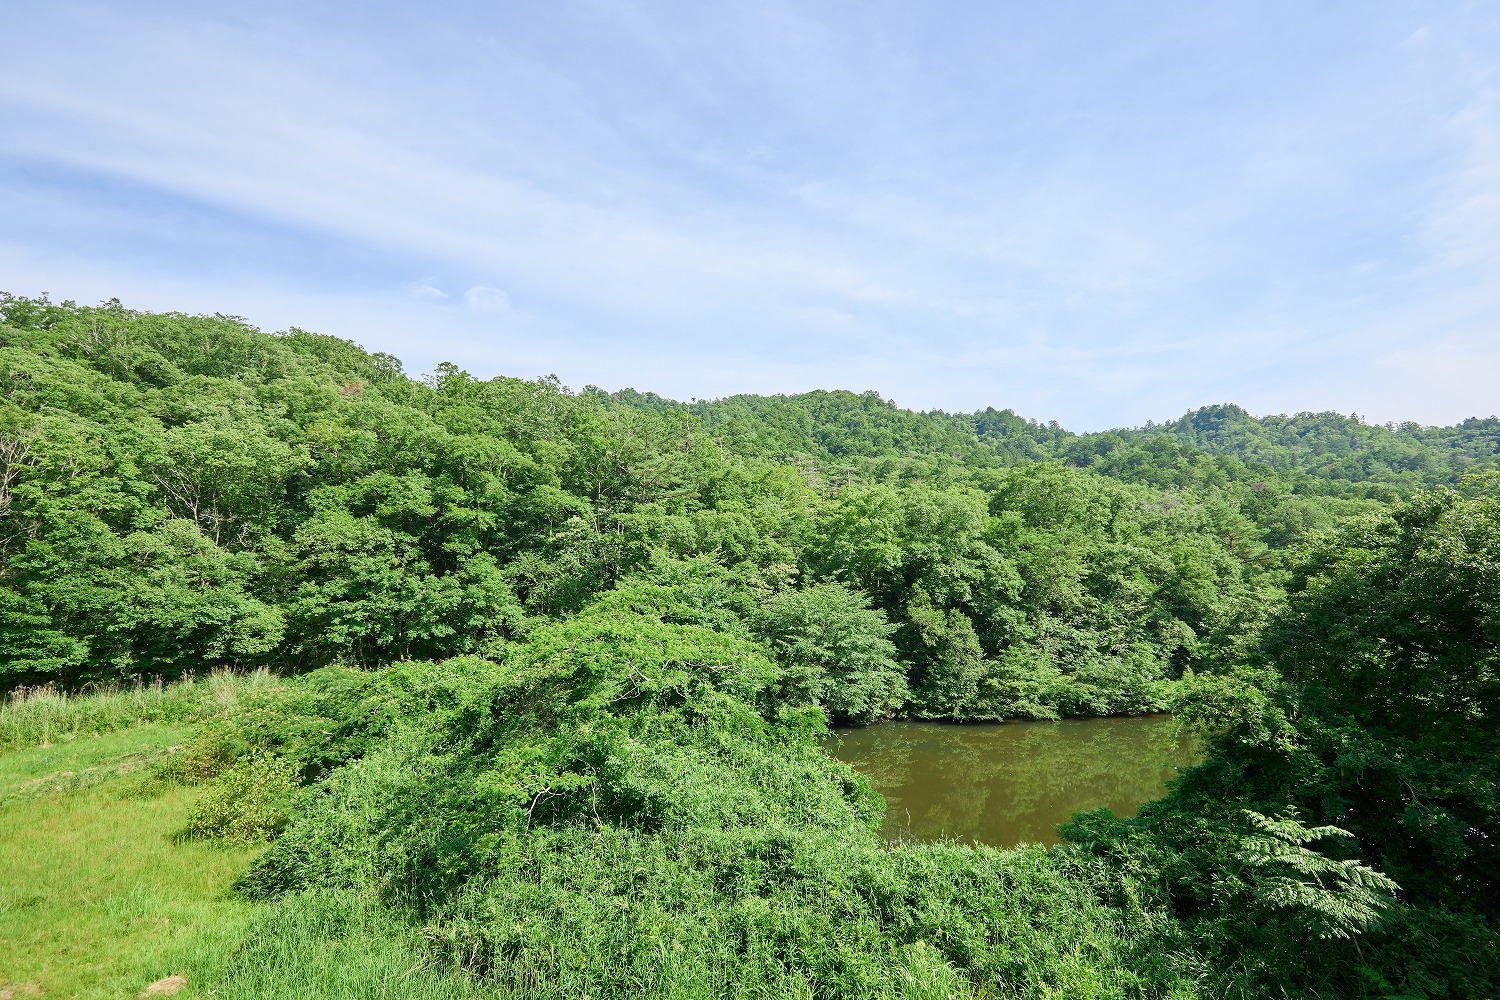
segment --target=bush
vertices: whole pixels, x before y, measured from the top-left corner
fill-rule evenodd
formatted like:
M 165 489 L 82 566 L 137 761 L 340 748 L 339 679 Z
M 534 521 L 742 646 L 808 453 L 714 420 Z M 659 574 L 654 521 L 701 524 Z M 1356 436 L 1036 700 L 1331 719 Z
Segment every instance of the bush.
M 192 809 L 184 833 L 188 837 L 223 840 L 233 843 L 251 843 L 272 837 L 285 826 L 287 798 L 297 786 L 297 770 L 290 761 L 267 754 L 258 754 L 221 775 Z
M 1179 982 L 1171 963 L 1132 944 L 1167 919 L 1160 913 L 1119 914 L 1100 901 L 1107 870 L 1078 854 L 1031 849 L 1009 852 L 965 845 L 885 845 L 879 837 L 881 802 L 865 780 L 821 750 L 822 713 L 785 699 L 780 673 L 737 636 L 672 621 L 671 599 L 639 590 L 535 632 L 509 664 L 469 673 L 464 704 L 416 712 L 422 684 L 391 691 L 391 711 L 401 719 L 369 751 L 328 773 L 298 804 L 289 827 L 239 880 L 242 892 L 293 907 L 310 892 L 369 893 L 422 928 L 428 955 L 509 995 L 615 997 L 740 995 L 877 998 L 978 995 L 1119 997 L 1168 992 Z M 435 664 L 420 668 L 429 678 L 451 668 Z

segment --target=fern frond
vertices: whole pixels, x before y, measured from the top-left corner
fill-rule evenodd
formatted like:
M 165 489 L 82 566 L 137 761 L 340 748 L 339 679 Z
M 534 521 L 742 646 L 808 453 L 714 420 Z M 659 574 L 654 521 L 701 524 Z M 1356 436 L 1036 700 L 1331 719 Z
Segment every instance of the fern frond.
M 1237 855 L 1255 884 L 1255 901 L 1260 906 L 1289 910 L 1297 914 L 1318 938 L 1351 938 L 1375 925 L 1393 901 L 1399 885 L 1384 874 L 1355 860 L 1334 860 L 1301 845 L 1330 837 L 1349 838 L 1349 832 L 1330 826 L 1308 828 L 1298 821 L 1294 811 L 1273 819 L 1247 809 L 1246 815 L 1259 832 L 1242 838 Z

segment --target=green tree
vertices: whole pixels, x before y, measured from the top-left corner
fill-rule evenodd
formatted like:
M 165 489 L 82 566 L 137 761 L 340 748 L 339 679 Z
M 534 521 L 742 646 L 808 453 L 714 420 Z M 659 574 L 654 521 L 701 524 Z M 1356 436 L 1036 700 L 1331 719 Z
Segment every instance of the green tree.
M 889 637 L 895 630 L 878 611 L 870 610 L 866 597 L 839 583 L 823 583 L 801 590 L 787 590 L 772 596 L 752 612 L 752 624 L 785 672 L 783 681 L 795 699 L 823 704 L 835 719 L 863 724 L 895 713 L 904 706 L 908 693 L 905 675 Z

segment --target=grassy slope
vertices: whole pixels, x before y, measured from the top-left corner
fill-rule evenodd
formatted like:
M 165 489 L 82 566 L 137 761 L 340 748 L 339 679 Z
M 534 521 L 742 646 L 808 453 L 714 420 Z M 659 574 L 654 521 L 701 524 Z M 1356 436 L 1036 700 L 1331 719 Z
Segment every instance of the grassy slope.
M 458 1000 L 476 995 L 463 977 L 433 972 L 405 927 L 378 905 L 351 895 L 310 894 L 270 907 L 244 902 L 229 891 L 235 878 L 263 848 L 178 840 L 193 804 L 206 790 L 138 781 L 147 766 L 192 732 L 183 726 L 147 724 L 59 744 L 0 752 L 0 997 L 135 998 L 147 984 L 171 975 L 185 975 L 189 985 L 178 997 L 214 997 L 237 1000 L 295 996 L 312 1000 L 346 1000 L 374 997 L 408 1000 Z
M 91 787 L 142 771 L 188 737 L 192 729 L 181 725 L 147 724 L 122 731 L 0 754 L 0 804 L 8 805 L 44 796 Z
M 69 696 L 47 689 L 19 692 L 0 703 L 0 998 L 135 998 L 147 984 L 171 975 L 185 975 L 189 984 L 177 997 L 259 998 L 288 996 L 333 1000 L 373 997 L 451 1000 L 474 995 L 462 978 L 433 973 L 418 951 L 409 930 L 381 908 L 357 897 L 313 895 L 268 907 L 247 902 L 230 892 L 233 881 L 263 848 L 180 840 L 194 803 L 209 791 L 150 780 L 152 766 L 189 739 L 200 722 L 230 708 L 245 691 L 280 683 L 262 672 Z
M 195 723 L 231 704 L 246 687 L 271 682 L 264 676 L 252 675 L 70 698 L 48 691 L 22 692 L 0 706 L 0 993 L 54 997 L 135 997 L 145 985 L 170 974 L 187 974 L 191 987 L 180 996 L 207 995 L 200 987 L 224 964 L 244 934 L 254 907 L 231 896 L 229 886 L 260 849 L 176 841 L 192 805 L 204 790 L 141 781 L 152 764 L 189 737 Z

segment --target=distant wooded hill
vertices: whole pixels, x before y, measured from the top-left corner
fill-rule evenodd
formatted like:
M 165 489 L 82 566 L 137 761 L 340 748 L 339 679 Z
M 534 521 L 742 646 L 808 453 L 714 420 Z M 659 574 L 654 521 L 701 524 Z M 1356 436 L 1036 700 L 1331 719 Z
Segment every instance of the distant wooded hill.
M 626 389 L 612 396 L 623 403 L 653 409 L 679 409 L 692 413 L 730 449 L 778 461 L 811 460 L 831 471 L 922 477 L 955 465 L 1003 466 L 1051 459 L 1129 481 L 1190 489 L 1253 481 L 1274 473 L 1298 492 L 1382 498 L 1415 486 L 1454 483 L 1471 472 L 1500 468 L 1500 417 L 1471 418 L 1456 426 L 1425 426 L 1410 422 L 1381 425 L 1333 412 L 1255 417 L 1235 404 L 1208 405 L 1165 424 L 1081 434 L 991 407 L 974 413 L 919 412 L 901 408 L 874 392 L 817 391 L 793 395 L 739 395 L 717 400 L 684 404 Z

